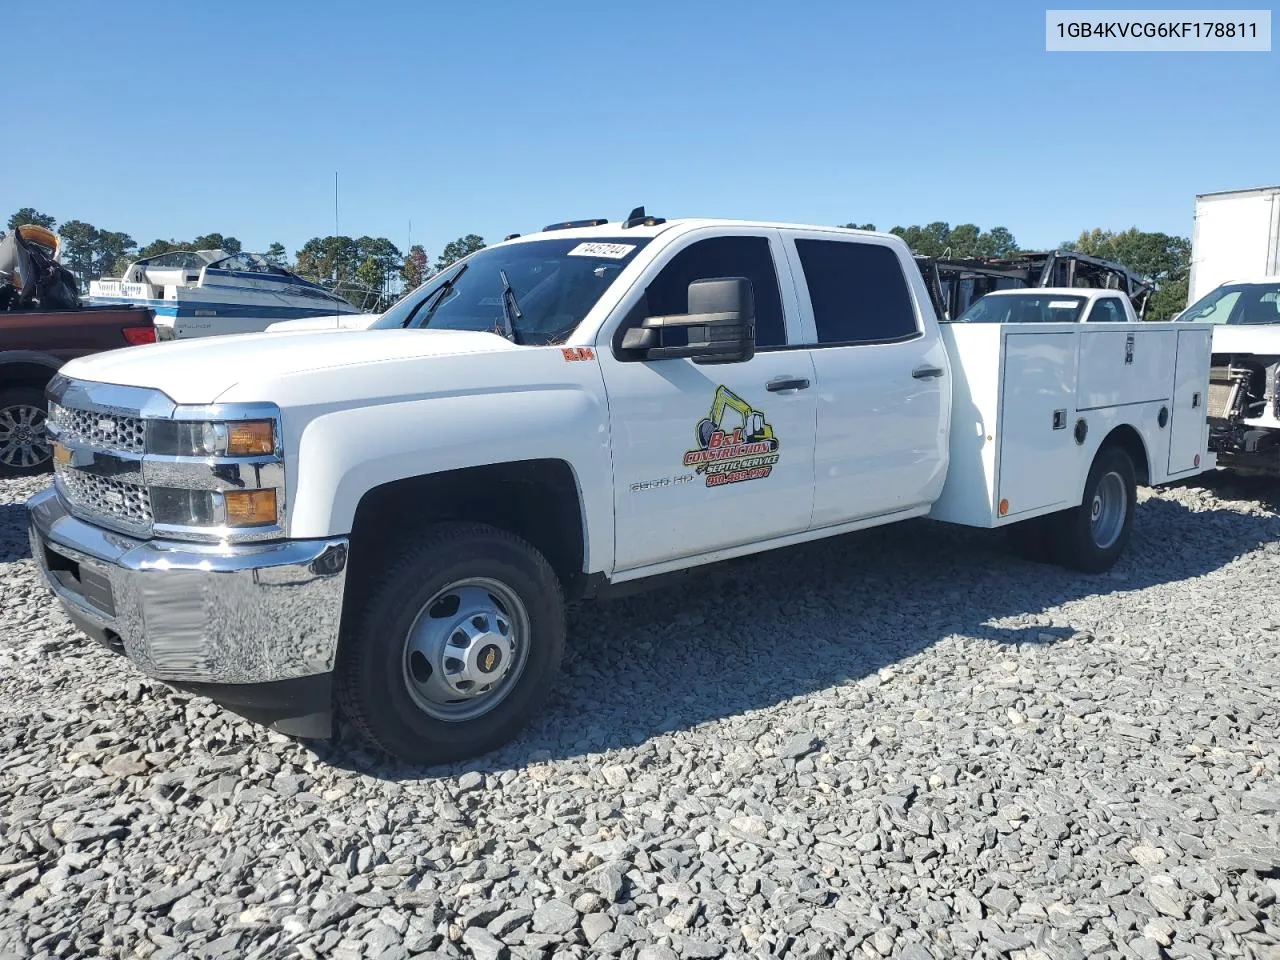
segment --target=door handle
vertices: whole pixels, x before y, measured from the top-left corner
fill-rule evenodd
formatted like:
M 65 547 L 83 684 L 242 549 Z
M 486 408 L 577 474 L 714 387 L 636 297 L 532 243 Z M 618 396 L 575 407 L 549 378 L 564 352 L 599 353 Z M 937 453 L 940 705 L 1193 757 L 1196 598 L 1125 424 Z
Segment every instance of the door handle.
M 916 368 L 912 373 L 912 376 L 917 379 L 931 379 L 943 377 L 945 371 L 940 367 L 929 365 L 925 365 Z
M 810 380 L 803 378 L 798 378 L 782 377 L 769 381 L 766 386 L 766 389 L 771 392 L 794 391 L 806 389 L 810 386 Z

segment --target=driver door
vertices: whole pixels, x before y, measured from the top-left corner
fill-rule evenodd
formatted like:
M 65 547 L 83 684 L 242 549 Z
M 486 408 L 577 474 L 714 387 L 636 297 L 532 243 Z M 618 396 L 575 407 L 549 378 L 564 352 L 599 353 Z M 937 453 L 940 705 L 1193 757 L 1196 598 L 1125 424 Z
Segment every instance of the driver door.
M 741 276 L 750 280 L 755 301 L 757 352 L 748 362 L 699 365 L 688 359 L 648 360 L 623 359 L 603 344 L 599 352 L 609 405 L 616 519 L 615 573 L 640 569 L 808 530 L 813 502 L 816 394 L 810 350 L 789 346 L 800 338 L 798 310 L 789 276 L 777 231 L 717 228 L 713 235 L 695 233 L 680 240 L 651 266 L 619 311 L 625 326 L 643 317 L 687 313 L 690 281 Z M 620 342 L 622 330 L 610 331 L 613 343 Z

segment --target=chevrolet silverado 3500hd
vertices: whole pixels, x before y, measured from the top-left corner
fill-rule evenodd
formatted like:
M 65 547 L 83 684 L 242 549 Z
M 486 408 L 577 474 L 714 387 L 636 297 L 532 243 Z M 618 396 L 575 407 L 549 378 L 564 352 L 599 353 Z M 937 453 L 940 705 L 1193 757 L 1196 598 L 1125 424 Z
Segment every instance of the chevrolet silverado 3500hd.
M 441 273 L 366 330 L 260 334 L 134 348 L 69 363 L 49 389 L 56 486 L 30 500 L 32 550 L 48 583 L 78 624 L 156 678 L 190 687 L 297 736 L 329 734 L 335 703 L 369 741 L 410 762 L 435 762 L 475 755 L 513 738 L 551 688 L 565 641 L 564 601 L 695 565 L 919 516 L 981 527 L 1015 526 L 1062 563 L 1090 572 L 1108 569 L 1126 545 L 1135 513 L 1135 485 L 1191 476 L 1212 465 L 1206 448 L 1209 327 L 1190 323 L 938 323 L 907 246 L 893 235 L 766 223 L 651 218 L 639 210 L 624 222 L 572 222 L 481 250 Z

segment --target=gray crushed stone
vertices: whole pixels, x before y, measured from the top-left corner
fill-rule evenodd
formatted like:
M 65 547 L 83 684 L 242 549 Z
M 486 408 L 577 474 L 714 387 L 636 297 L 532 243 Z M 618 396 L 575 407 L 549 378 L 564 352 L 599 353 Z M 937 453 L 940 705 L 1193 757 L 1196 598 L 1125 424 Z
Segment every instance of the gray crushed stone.
M 1143 492 L 1131 551 L 1113 572 L 1092 578 L 1012 558 L 997 535 L 915 522 L 722 565 L 652 595 L 574 608 L 562 686 L 523 739 L 488 757 L 446 769 L 406 770 L 365 752 L 347 733 L 335 744 L 300 744 L 250 724 L 198 697 L 176 693 L 78 634 L 37 581 L 21 506 L 48 478 L 0 483 L 0 957 L 584 958 L 819 957 L 1203 958 L 1280 956 L 1280 604 L 1280 527 L 1274 486 L 1216 477 L 1200 484 Z

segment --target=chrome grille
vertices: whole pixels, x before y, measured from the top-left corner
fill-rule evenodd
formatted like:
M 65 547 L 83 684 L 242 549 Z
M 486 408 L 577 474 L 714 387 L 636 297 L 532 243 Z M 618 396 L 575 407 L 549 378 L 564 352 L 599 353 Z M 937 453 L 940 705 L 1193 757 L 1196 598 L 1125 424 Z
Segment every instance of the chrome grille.
M 150 527 L 153 519 L 149 493 L 146 487 L 118 479 L 98 476 L 70 468 L 59 466 L 56 472 L 60 487 L 71 506 L 96 516 L 111 520 L 135 530 Z
M 143 454 L 145 445 L 145 422 L 139 417 L 117 415 L 69 408 L 56 403 L 50 403 L 48 421 L 58 438 L 88 444 L 110 450 L 136 454 Z

